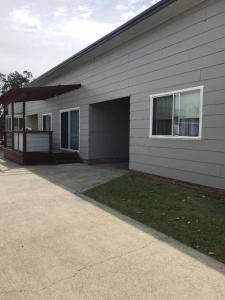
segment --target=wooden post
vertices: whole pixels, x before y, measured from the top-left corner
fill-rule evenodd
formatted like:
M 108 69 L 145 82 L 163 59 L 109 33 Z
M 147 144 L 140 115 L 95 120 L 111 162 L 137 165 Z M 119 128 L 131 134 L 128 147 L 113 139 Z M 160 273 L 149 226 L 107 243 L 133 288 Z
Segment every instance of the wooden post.
M 12 133 L 12 149 L 14 149 L 14 104 L 12 101 L 11 106 L 11 123 L 12 129 L 11 127 Z
M 8 147 L 7 146 L 7 140 L 6 125 L 6 106 L 5 105 L 3 106 L 4 112 L 4 118 L 3 116 L 4 120 L 4 148 Z
M 4 131 L 6 131 L 6 105 L 3 105 L 3 117 L 4 127 Z
M 26 140 L 26 124 L 25 120 L 26 114 L 26 102 L 23 101 L 23 153 L 26 153 L 26 147 L 27 149 L 26 145 L 27 147 Z
M 7 133 L 8 132 L 4 131 L 4 148 L 8 147 L 7 146 Z
M 53 143 L 53 133 L 51 130 L 49 133 L 49 153 L 52 153 Z

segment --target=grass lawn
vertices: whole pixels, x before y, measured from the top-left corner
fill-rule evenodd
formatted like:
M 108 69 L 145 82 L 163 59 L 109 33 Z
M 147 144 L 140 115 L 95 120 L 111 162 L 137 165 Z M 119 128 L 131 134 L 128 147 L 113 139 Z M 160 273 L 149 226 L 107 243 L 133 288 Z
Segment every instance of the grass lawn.
M 102 185 L 94 188 L 85 192 L 86 195 L 136 220 L 160 231 L 198 250 L 211 256 L 224 263 L 225 263 L 225 194 L 215 192 L 201 191 L 187 187 L 182 186 L 174 182 L 156 180 L 147 175 L 136 173 L 131 173 Z

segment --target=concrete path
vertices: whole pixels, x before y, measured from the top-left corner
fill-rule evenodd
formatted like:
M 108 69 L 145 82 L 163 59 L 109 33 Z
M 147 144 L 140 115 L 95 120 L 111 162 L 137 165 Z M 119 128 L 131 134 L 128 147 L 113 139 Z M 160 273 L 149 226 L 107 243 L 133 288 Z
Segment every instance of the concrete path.
M 100 182 L 123 174 L 123 170 L 111 167 L 78 165 L 42 166 L 27 168 L 22 168 L 12 163 L 6 162 L 0 157 L 0 300 L 7 300 L 25 300 L 48 299 L 54 300 L 83 299 L 136 299 L 192 299 L 196 300 L 207 299 L 225 299 L 225 266 L 162 235 L 110 210 L 83 199 L 72 191 L 79 192 L 84 188 Z

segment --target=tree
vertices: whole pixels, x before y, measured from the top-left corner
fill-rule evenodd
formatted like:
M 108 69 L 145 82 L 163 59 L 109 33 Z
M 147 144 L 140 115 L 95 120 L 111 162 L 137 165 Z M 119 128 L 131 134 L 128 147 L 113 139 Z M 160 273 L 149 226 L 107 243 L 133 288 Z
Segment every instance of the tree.
M 23 73 L 22 74 L 16 71 L 11 73 L 10 73 L 7 75 L 0 73 L 0 94 L 3 94 L 13 88 L 20 88 L 25 86 L 30 82 L 33 77 L 31 72 L 27 71 L 23 71 Z
M 33 77 L 31 72 L 27 71 L 23 71 L 22 74 L 16 71 L 12 72 L 7 75 L 0 73 L 0 95 L 1 95 L 14 88 L 18 88 L 25 87 L 31 81 Z M 4 130 L 4 115 L 6 111 L 7 107 L 5 107 L 2 105 L 0 105 L 0 131 Z

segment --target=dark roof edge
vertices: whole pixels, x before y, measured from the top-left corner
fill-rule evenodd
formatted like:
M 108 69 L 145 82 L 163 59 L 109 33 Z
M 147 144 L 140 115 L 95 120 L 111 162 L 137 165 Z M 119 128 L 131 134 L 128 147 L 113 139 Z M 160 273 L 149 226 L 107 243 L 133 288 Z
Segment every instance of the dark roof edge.
M 31 85 L 37 81 L 44 79 L 47 76 L 53 73 L 65 65 L 91 51 L 120 34 L 134 26 L 142 21 L 158 12 L 162 9 L 177 1 L 178 0 L 161 0 L 154 5 L 150 7 L 124 24 L 120 26 L 111 32 L 85 48 L 54 67 L 41 75 L 31 82 L 30 85 Z
M 74 90 L 77 89 L 81 88 L 81 84 L 71 84 L 69 85 L 62 85 L 46 86 L 30 87 L 14 88 L 12 89 L 0 96 L 0 104 L 7 105 L 10 103 L 21 102 L 34 101 L 45 100 Z

